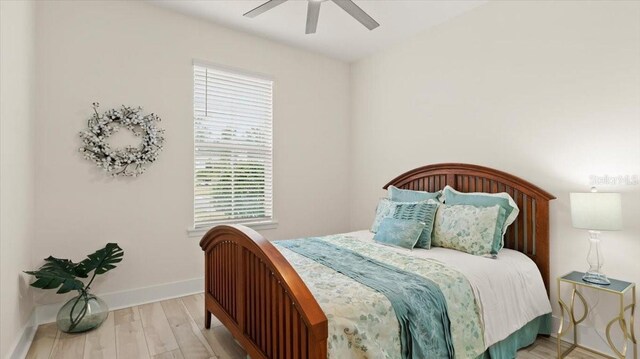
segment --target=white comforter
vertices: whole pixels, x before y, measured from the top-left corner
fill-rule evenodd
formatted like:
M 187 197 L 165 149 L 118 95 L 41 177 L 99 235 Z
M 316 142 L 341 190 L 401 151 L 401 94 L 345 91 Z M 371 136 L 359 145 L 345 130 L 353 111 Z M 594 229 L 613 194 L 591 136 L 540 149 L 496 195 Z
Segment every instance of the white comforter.
M 422 249 L 409 250 L 400 248 L 390 247 L 390 249 L 407 255 L 438 260 L 451 266 L 461 272 L 470 282 L 481 309 L 481 313 L 484 326 L 484 336 L 486 348 L 504 339 L 530 321 L 537 317 L 551 312 L 551 307 L 540 272 L 534 262 L 522 253 L 508 249 L 501 249 L 497 259 L 472 255 L 454 250 L 435 247 L 428 250 Z M 345 234 L 363 241 L 373 241 L 373 234 L 369 230 L 364 230 Z

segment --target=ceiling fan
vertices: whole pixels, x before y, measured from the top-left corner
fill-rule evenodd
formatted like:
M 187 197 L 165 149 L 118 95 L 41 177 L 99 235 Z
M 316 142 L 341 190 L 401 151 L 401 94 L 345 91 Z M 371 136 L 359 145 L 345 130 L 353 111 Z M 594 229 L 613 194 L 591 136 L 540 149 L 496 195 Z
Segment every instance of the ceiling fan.
M 371 31 L 380 25 L 370 16 L 359 7 L 351 0 L 331 0 L 363 25 Z M 320 7 L 321 3 L 328 0 L 308 0 L 306 27 L 306 34 L 311 34 L 316 32 Z M 252 18 L 257 16 L 289 0 L 269 0 L 261 5 L 245 13 L 244 16 Z

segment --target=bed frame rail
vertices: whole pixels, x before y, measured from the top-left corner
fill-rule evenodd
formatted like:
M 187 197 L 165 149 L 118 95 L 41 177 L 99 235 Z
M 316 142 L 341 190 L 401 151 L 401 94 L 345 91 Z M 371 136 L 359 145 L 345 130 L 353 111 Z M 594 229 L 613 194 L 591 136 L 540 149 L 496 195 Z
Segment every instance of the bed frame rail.
M 215 227 L 208 231 L 199 243 L 205 254 L 205 328 L 211 328 L 211 314 L 216 316 L 230 331 L 252 358 L 313 359 L 327 358 L 327 343 L 328 327 L 327 318 L 300 277 L 275 247 L 266 239 L 250 228 L 238 225 L 224 225 Z

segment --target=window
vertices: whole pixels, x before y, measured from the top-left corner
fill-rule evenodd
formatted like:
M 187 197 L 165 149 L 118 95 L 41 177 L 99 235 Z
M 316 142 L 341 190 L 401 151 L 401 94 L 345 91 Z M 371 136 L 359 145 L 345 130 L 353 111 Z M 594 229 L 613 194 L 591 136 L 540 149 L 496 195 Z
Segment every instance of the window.
M 194 64 L 194 230 L 203 229 L 222 223 L 239 223 L 250 224 L 271 223 L 273 219 L 272 170 L 272 95 L 273 81 L 267 79 L 198 64 Z

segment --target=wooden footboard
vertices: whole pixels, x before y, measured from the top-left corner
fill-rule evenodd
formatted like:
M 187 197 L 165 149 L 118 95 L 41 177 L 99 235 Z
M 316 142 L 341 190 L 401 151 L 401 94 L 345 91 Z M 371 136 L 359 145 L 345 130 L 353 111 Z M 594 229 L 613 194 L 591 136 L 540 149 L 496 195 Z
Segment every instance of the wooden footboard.
M 199 243 L 205 254 L 205 327 L 210 329 L 212 313 L 224 324 L 252 358 L 304 358 L 323 359 L 327 357 L 327 343 L 328 327 L 327 318 L 305 284 L 289 263 L 271 243 L 258 233 L 246 226 L 222 225 L 213 228 L 207 232 Z

